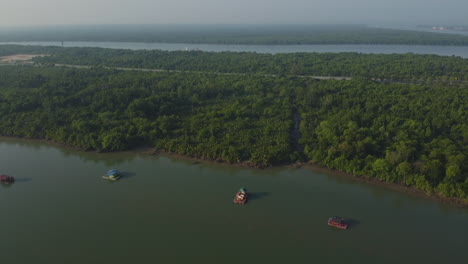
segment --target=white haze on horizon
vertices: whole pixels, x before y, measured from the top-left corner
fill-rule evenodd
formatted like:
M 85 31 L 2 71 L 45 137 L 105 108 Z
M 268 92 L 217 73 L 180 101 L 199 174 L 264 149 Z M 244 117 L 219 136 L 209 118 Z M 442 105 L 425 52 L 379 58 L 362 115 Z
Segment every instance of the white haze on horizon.
M 468 1 L 464 0 L 330 0 L 186 0 L 14 0 L 1 0 L 0 26 L 47 25 L 78 24 L 344 24 L 348 23 L 363 24 L 379 23 L 416 24 L 451 24 L 468 25 Z

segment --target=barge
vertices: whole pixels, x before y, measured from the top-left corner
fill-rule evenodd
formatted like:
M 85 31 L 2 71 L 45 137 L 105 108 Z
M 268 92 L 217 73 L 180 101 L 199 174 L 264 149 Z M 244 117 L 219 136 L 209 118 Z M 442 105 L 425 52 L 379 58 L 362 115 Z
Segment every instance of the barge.
M 0 175 L 0 183 L 6 184 L 10 184 L 14 182 L 15 181 L 14 177 L 6 175 Z
M 328 218 L 328 225 L 334 227 L 342 229 L 346 229 L 348 228 L 348 224 L 346 223 L 344 219 L 336 216 L 335 216 Z

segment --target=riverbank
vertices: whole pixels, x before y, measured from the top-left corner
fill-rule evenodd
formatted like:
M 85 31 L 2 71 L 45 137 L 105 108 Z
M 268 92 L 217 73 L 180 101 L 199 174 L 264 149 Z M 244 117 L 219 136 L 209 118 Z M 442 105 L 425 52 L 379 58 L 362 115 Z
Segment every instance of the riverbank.
M 395 191 L 407 193 L 414 196 L 433 200 L 441 203 L 463 208 L 468 208 L 468 200 L 453 198 L 444 197 L 434 193 L 429 194 L 412 186 L 407 186 L 395 183 L 391 183 L 367 176 L 356 176 L 342 171 L 336 170 L 321 166 L 317 164 L 309 163 L 305 163 L 302 167 L 310 170 L 314 172 L 325 173 L 330 173 L 344 177 L 351 178 L 358 182 L 363 182 L 369 184 L 383 186 L 387 188 Z
M 325 167 L 316 163 L 306 162 L 296 162 L 294 163 L 289 163 L 275 164 L 269 167 L 302 168 L 314 172 L 326 174 L 330 174 L 351 179 L 357 182 L 361 182 L 373 185 L 383 186 L 384 187 L 394 191 L 406 193 L 416 197 L 424 198 L 439 202 L 440 203 L 462 208 L 468 208 L 468 200 L 444 197 L 435 193 L 427 193 L 412 186 L 406 186 L 399 184 L 386 182 L 378 179 L 367 176 L 357 176 L 341 171 Z M 153 156 L 158 155 L 166 157 L 190 161 L 196 164 L 203 162 L 209 164 L 220 164 L 224 166 L 229 166 L 243 168 L 264 169 L 269 168 L 254 165 L 247 162 L 230 163 L 228 162 L 217 160 L 211 160 L 194 157 L 185 156 L 177 153 L 162 151 L 150 146 L 140 146 L 121 152 L 126 152 Z M 0 141 L 7 140 L 21 141 L 39 143 L 58 147 L 73 151 L 84 152 L 97 152 L 93 151 L 84 150 L 74 146 L 46 139 L 21 138 L 4 136 L 0 136 Z M 107 152 L 101 152 L 104 154 Z
M 468 200 L 446 197 L 439 195 L 436 193 L 427 193 L 412 186 L 407 186 L 395 183 L 391 183 L 367 176 L 357 176 L 341 171 L 329 168 L 315 163 L 307 162 L 296 162 L 292 163 L 275 164 L 271 167 L 303 168 L 315 172 L 327 174 L 332 174 L 351 179 L 357 182 L 361 182 L 369 184 L 382 186 L 391 190 L 406 193 L 416 197 L 429 199 L 445 204 L 463 208 L 468 208 Z M 148 155 L 159 155 L 174 158 L 192 161 L 195 163 L 204 162 L 214 164 L 222 164 L 228 166 L 240 167 L 247 168 L 264 169 L 268 167 L 262 167 L 256 166 L 247 162 L 234 163 L 230 163 L 222 161 L 217 161 L 185 156 L 180 154 L 162 151 L 149 147 L 144 148 L 138 148 L 131 151 Z

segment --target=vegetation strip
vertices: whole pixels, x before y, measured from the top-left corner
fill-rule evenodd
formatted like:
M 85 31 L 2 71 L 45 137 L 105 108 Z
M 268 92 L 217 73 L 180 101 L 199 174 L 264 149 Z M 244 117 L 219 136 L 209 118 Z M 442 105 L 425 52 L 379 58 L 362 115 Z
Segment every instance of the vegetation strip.
M 468 141 L 468 84 L 454 81 L 450 83 L 432 82 L 417 84 L 393 83 L 385 84 L 362 78 L 354 78 L 350 81 L 322 80 L 289 77 L 284 75 L 253 75 L 151 72 L 137 71 L 120 71 L 98 67 L 83 69 L 50 67 L 8 66 L 0 67 L 0 135 L 9 136 L 47 139 L 79 147 L 86 150 L 111 151 L 123 150 L 143 145 L 192 157 L 234 163 L 246 163 L 260 167 L 299 161 L 307 161 L 360 176 L 364 175 L 384 181 L 416 187 L 428 193 L 435 193 L 448 197 L 467 199 L 468 189 L 467 161 Z M 419 68 L 418 76 L 461 76 L 459 72 L 450 72 L 467 67 L 466 60 L 450 57 L 407 55 L 419 67 L 408 68 L 408 73 Z M 390 65 L 398 55 L 359 55 L 346 53 L 333 55 L 335 67 L 340 59 L 345 62 L 350 56 L 370 61 L 388 58 Z M 433 65 L 446 65 L 441 71 L 430 70 L 423 65 L 430 59 Z M 215 54 L 195 53 L 188 56 L 214 56 L 221 60 L 232 54 Z M 45 65 L 44 60 L 60 60 L 57 54 L 49 57 L 35 58 L 35 62 Z M 310 67 L 331 67 L 329 60 L 316 63 Z M 184 54 L 175 52 L 167 61 L 182 59 Z M 393 71 L 390 67 L 386 74 L 398 76 L 405 70 Z M 295 59 L 295 54 L 280 56 L 285 61 Z M 92 55 L 103 50 L 81 49 Z M 89 55 L 81 57 L 82 61 L 97 59 Z M 253 63 L 256 57 L 260 62 L 266 58 L 252 56 Z M 262 72 L 257 68 L 252 68 L 251 72 Z M 126 58 L 131 62 L 139 56 Z M 71 52 L 65 48 L 62 53 Z
M 0 30 L 0 42 L 35 41 L 84 41 L 117 42 L 174 43 L 209 44 L 278 45 L 329 44 L 375 44 L 424 45 L 451 45 L 455 46 L 468 45 L 468 36 L 453 34 L 443 34 L 430 32 L 377 28 L 373 28 L 362 25 L 94 25 L 90 28 L 69 26 L 36 28 L 19 30 Z

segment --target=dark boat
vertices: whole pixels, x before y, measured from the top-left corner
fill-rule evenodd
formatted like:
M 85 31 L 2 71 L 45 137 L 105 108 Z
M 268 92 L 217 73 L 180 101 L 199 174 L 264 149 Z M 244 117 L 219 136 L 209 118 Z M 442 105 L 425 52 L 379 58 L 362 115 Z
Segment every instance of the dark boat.
M 14 177 L 6 175 L 0 175 L 0 182 L 4 184 L 10 184 L 14 182 Z
M 236 194 L 234 199 L 234 203 L 239 204 L 245 204 L 247 202 L 248 198 L 248 194 L 246 188 L 241 188 Z
M 346 223 L 344 219 L 339 217 L 333 216 L 328 219 L 328 225 L 331 226 L 336 227 L 342 229 L 346 229 L 348 228 L 348 224 Z

